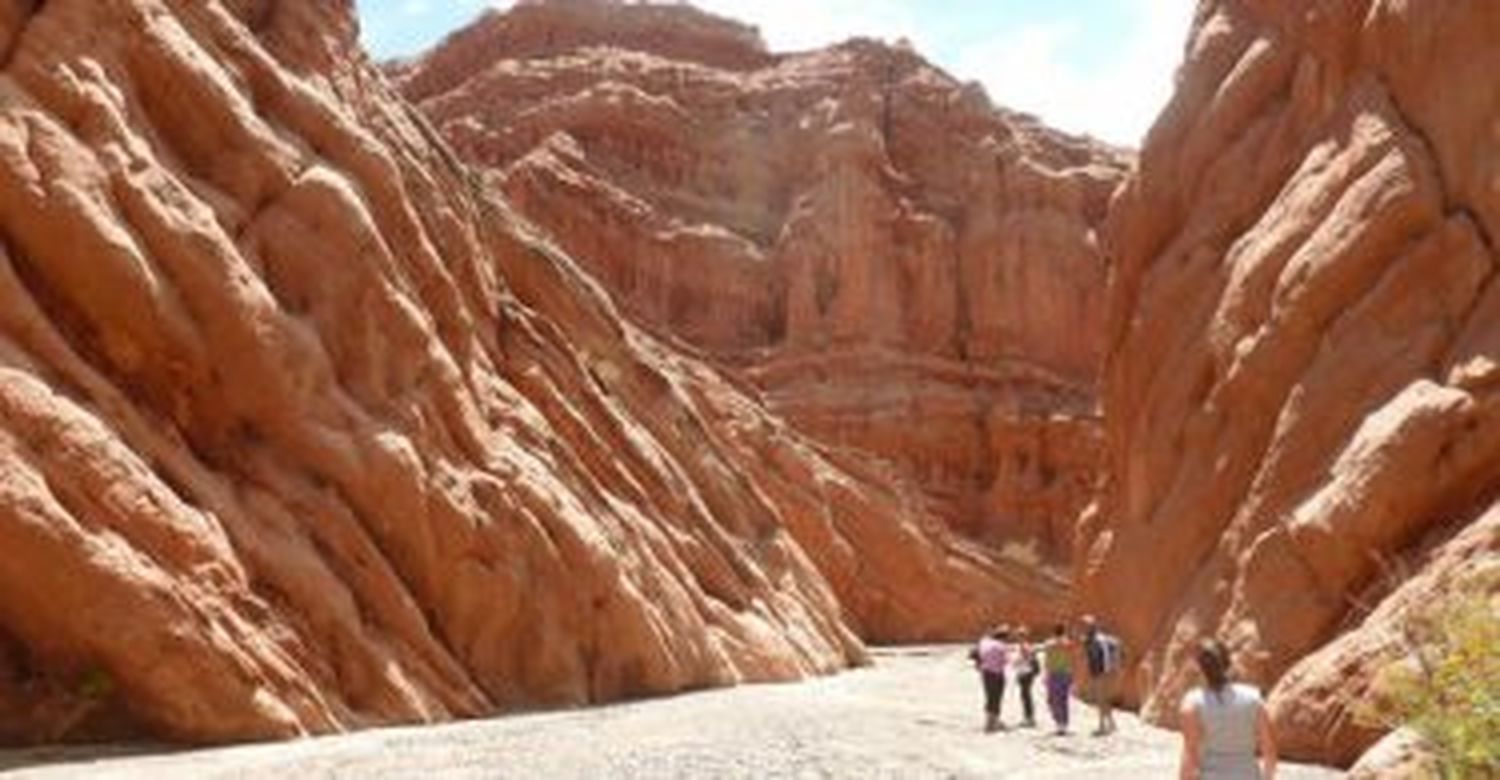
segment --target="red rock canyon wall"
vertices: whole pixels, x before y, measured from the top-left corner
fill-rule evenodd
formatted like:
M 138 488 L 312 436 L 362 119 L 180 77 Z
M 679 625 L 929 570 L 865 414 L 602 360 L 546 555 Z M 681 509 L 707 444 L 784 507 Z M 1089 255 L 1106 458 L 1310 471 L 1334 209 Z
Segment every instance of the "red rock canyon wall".
M 798 435 L 718 372 L 626 324 L 573 260 L 483 190 L 357 50 L 351 1 L 0 0 L 0 612 L 0 741 L 140 735 L 197 741 L 268 738 L 826 672 L 862 660 L 862 641 L 965 636 L 1002 606 L 1042 614 L 1061 596 L 1062 586 L 996 563 L 949 534 L 902 478 L 854 454 L 828 452 Z
M 1031 119 L 994 109 L 978 87 L 958 83 L 909 51 L 864 40 L 802 54 L 769 54 L 751 29 L 684 7 L 551 0 L 489 15 L 415 62 L 395 66 L 404 93 L 418 104 L 465 159 L 486 168 L 520 211 L 550 231 L 641 323 L 699 348 L 761 388 L 770 407 L 819 439 L 877 454 L 917 479 L 943 515 L 967 534 L 996 542 L 1030 540 L 1060 556 L 1071 547 L 1072 519 L 1092 496 L 1101 450 L 1093 388 L 1103 341 L 1105 264 L 1093 233 L 1129 160 L 1122 152 L 1046 130 Z
M 1203 633 L 1220 633 L 1238 650 L 1243 673 L 1268 686 L 1282 741 L 1293 754 L 1349 763 L 1380 735 L 1354 716 L 1377 668 L 1399 655 L 1397 625 L 1415 608 L 1431 606 L 1500 562 L 1500 257 L 1500 5 L 1486 0 L 1439 2 L 1368 0 L 1295 3 L 1222 0 L 1201 3 L 1175 97 L 1144 145 L 1138 173 L 1116 199 L 1105 241 L 1116 262 L 1111 295 L 1111 337 L 1103 393 L 1111 479 L 1101 511 L 1086 529 L 1078 584 L 1084 603 L 1109 617 L 1137 653 L 1136 691 L 1149 715 L 1170 721 L 1181 693 L 1194 678 L 1191 645 Z M 1413 573 L 1388 588 L 1383 568 Z

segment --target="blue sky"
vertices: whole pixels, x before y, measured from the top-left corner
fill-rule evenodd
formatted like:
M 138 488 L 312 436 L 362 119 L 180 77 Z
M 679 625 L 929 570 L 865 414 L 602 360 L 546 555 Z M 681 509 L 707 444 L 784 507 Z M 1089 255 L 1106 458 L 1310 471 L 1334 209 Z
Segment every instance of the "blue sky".
M 795 50 L 830 44 L 854 35 L 910 39 L 919 51 L 961 79 L 980 81 L 999 104 L 1037 114 L 1052 125 L 1074 132 L 1086 132 L 1116 143 L 1136 145 L 1170 94 L 1172 76 L 1181 54 L 1195 0 L 945 0 L 940 4 L 931 0 L 695 0 L 694 5 L 759 26 L 773 50 Z M 418 53 L 489 6 L 505 7 L 507 0 L 358 0 L 366 46 L 380 58 Z

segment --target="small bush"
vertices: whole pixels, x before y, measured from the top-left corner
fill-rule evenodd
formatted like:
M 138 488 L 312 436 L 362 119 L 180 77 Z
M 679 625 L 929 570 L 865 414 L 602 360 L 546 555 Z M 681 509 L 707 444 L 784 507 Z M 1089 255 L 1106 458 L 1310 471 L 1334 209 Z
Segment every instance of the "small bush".
M 1405 629 L 1411 656 L 1384 669 L 1374 684 L 1378 699 L 1375 713 L 1387 726 L 1406 725 L 1418 732 L 1432 751 L 1444 778 L 1455 780 L 1500 778 L 1500 612 L 1488 594 L 1467 596 L 1448 607 L 1414 618 Z
M 78 693 L 84 700 L 96 701 L 108 698 L 114 691 L 114 681 L 107 671 L 101 668 L 95 667 L 86 671 L 79 680 Z

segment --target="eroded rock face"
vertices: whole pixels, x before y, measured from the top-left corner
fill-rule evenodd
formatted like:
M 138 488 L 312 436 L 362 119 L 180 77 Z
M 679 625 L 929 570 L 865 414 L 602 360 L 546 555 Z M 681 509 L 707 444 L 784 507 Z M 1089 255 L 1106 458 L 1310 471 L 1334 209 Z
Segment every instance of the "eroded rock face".
M 993 108 L 978 87 L 958 83 L 909 51 L 863 40 L 805 54 L 771 55 L 746 27 L 681 6 L 639 6 L 610 2 L 536 2 L 485 17 L 418 61 L 395 66 L 402 86 L 464 158 L 486 168 L 520 211 L 550 231 L 639 321 L 703 350 L 762 389 L 770 406 L 819 439 L 872 452 L 916 477 L 951 525 L 982 538 L 1039 540 L 1056 553 L 1068 548 L 1034 531 L 1068 524 L 1092 494 L 1097 468 L 1094 382 L 1103 341 L 1105 265 L 1093 233 L 1128 162 L 1125 154 Z
M 1500 286 L 1496 283 L 1500 201 L 1500 5 L 1476 0 L 1442 3 L 1353 0 L 1303 4 L 1229 1 L 1201 3 L 1177 94 L 1142 150 L 1139 171 L 1115 201 L 1105 242 L 1116 259 L 1103 407 L 1112 480 L 1099 515 L 1087 530 L 1079 584 L 1084 602 L 1113 622 L 1136 652 L 1138 691 L 1148 715 L 1170 721 L 1182 690 L 1194 681 L 1191 646 L 1205 632 L 1221 633 L 1237 649 L 1243 674 L 1268 687 L 1283 742 L 1293 755 L 1350 763 L 1381 735 L 1355 716 L 1374 672 L 1400 654 L 1398 625 L 1410 609 L 1431 607 L 1496 565 L 1500 537 Z M 1412 575 L 1387 582 L 1386 567 Z
M 1391 733 L 1382 739 L 1362 757 L 1349 771 L 1348 775 L 1351 780 L 1422 780 L 1441 776 L 1441 768 L 1430 756 L 1425 754 L 1421 740 L 1416 734 L 1403 729 Z
M 778 421 L 738 385 L 627 324 L 571 259 L 485 192 L 358 51 L 350 1 L 5 0 L 0 9 L 0 529 L 0 741 L 142 734 L 196 741 L 267 738 L 826 672 L 863 659 L 862 641 L 962 637 L 1006 608 L 1012 617 L 1039 617 L 1055 606 L 1061 587 L 996 562 L 949 535 L 902 478 L 850 453 L 828 453 Z

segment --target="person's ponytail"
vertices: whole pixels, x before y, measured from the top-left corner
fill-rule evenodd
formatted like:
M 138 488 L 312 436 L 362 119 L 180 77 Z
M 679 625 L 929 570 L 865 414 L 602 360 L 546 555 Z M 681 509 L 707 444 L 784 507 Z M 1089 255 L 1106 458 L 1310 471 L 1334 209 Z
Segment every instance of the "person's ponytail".
M 1204 639 L 1200 643 L 1197 655 L 1198 666 L 1205 679 L 1208 688 L 1218 696 L 1222 694 L 1229 683 L 1228 677 L 1230 664 L 1229 653 L 1226 646 L 1218 639 Z

